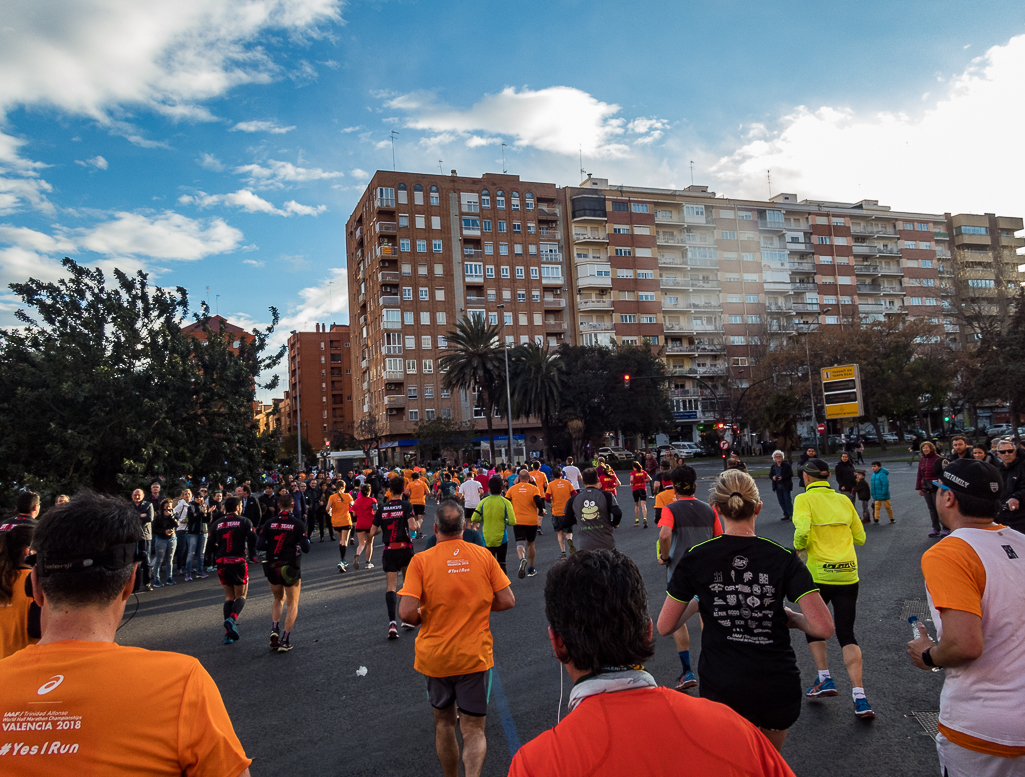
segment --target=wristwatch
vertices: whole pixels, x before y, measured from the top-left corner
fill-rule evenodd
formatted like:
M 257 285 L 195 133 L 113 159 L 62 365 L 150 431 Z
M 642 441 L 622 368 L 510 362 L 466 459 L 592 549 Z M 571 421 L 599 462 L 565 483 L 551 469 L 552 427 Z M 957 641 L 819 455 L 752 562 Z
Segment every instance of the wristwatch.
M 931 668 L 936 668 L 936 665 L 933 661 L 930 654 L 931 650 L 931 647 L 923 651 L 922 656 L 923 663 L 927 666 Z
M 665 557 L 660 555 L 659 557 L 662 562 L 667 563 L 670 561 L 670 557 Z

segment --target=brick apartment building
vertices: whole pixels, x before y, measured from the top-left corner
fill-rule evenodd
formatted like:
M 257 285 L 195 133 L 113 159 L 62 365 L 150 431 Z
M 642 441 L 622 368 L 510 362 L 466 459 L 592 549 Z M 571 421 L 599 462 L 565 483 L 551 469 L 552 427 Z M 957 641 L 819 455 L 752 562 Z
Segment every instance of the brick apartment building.
M 350 430 L 353 417 L 353 377 L 351 373 L 351 350 L 349 325 L 317 324 L 314 332 L 293 331 L 288 340 L 288 389 L 280 403 L 281 429 L 283 435 L 294 434 L 301 422 L 303 437 L 317 450 L 327 446 L 334 433 Z
M 1017 270 L 1021 218 L 898 211 L 871 199 L 853 203 L 805 200 L 784 192 L 766 201 L 729 199 L 698 185 L 677 190 L 622 186 L 591 176 L 578 187 L 520 181 L 517 176 L 487 174 L 479 178 L 378 171 L 347 223 L 350 307 L 358 366 L 354 374 L 355 418 L 372 413 L 384 424 L 392 458 L 413 443 L 413 427 L 420 418 L 474 419 L 472 397 L 451 397 L 441 389 L 436 363 L 445 346 L 445 333 L 462 315 L 476 313 L 507 326 L 504 341 L 595 344 L 650 342 L 661 347 L 669 370 L 678 438 L 697 440 L 700 426 L 717 418 L 714 396 L 726 385 L 743 389 L 753 363 L 775 341 L 820 327 L 843 327 L 895 317 L 923 318 L 936 326 L 936 336 L 957 345 L 974 339 L 960 314 L 968 304 L 999 317 L 1023 277 Z M 527 449 L 533 451 L 538 429 L 523 428 Z

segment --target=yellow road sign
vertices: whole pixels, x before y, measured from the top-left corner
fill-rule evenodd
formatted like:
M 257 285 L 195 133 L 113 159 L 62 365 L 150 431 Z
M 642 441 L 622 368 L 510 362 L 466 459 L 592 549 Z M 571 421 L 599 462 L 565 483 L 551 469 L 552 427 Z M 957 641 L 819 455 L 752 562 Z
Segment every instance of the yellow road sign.
M 843 404 L 829 405 L 825 406 L 827 419 L 854 417 L 859 417 L 863 414 L 857 402 Z
M 857 365 L 846 365 L 827 368 L 821 368 L 821 378 L 823 382 L 828 381 L 844 379 L 852 379 L 858 376 L 858 369 Z

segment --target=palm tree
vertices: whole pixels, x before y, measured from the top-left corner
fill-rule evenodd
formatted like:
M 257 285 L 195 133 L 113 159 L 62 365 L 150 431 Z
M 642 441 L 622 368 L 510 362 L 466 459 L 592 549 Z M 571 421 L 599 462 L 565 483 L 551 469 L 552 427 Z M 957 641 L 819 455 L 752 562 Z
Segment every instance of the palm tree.
M 464 316 L 447 335 L 448 352 L 439 359 L 439 368 L 443 374 L 441 382 L 443 387 L 449 390 L 465 390 L 471 393 L 476 389 L 479 393 L 475 405 L 485 413 L 492 458 L 495 450 L 493 419 L 500 388 L 504 383 L 504 370 L 498 345 L 500 329 L 498 325 L 488 325 L 482 316 Z
M 513 410 L 515 417 L 524 418 L 531 416 L 538 418 L 541 424 L 546 457 L 550 458 L 550 442 L 549 427 L 551 420 L 557 415 L 563 369 L 558 357 L 545 345 L 526 343 L 514 349 L 510 355 L 513 390 Z

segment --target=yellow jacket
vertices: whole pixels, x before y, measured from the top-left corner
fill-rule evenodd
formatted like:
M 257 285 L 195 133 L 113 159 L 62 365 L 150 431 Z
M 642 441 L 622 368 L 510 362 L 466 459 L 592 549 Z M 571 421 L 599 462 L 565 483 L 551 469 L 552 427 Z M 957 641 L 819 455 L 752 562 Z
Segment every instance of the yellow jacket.
M 797 550 L 807 550 L 807 565 L 815 582 L 826 584 L 853 584 L 859 581 L 854 545 L 863 545 L 866 537 L 863 525 L 849 498 L 834 491 L 828 481 L 812 481 L 804 492 L 794 498 L 793 524 L 795 529 L 794 546 Z

